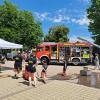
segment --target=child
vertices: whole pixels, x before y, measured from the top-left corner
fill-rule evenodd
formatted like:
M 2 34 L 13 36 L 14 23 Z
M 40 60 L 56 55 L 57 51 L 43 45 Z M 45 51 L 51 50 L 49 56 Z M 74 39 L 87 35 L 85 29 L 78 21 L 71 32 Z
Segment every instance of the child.
M 48 69 L 47 61 L 45 60 L 43 60 L 42 63 L 43 64 L 42 67 L 43 68 L 41 72 L 41 78 L 42 78 L 44 83 L 46 83 L 45 79 L 46 81 L 46 77 L 47 67 Z
M 33 85 L 32 84 L 32 79 L 34 81 L 34 85 L 36 88 L 36 81 L 37 83 L 36 78 L 36 66 L 37 60 L 35 56 L 34 55 L 30 55 L 30 58 L 28 60 L 28 64 L 26 68 L 27 71 L 29 75 L 28 79 L 29 83 L 29 86 Z

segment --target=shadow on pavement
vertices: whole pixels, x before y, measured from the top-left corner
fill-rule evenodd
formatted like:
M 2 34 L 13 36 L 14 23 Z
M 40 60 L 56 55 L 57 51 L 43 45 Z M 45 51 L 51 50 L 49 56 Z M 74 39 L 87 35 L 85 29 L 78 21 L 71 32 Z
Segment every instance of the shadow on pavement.
M 29 82 L 28 81 L 24 81 L 22 82 L 18 82 L 23 84 L 29 86 Z
M 78 74 L 75 74 L 63 76 L 62 74 L 59 74 L 49 77 L 49 80 L 59 80 L 63 81 L 64 80 L 69 80 L 67 81 L 73 83 L 86 86 L 95 88 L 99 88 L 100 90 L 100 72 L 92 72 L 92 74 L 90 75 L 86 75 L 82 76 Z M 78 79 L 77 80 L 77 81 L 74 80 Z
M 51 80 L 71 80 L 78 79 L 79 75 L 78 74 L 66 75 L 65 76 L 61 74 L 56 74 L 58 75 L 55 75 L 51 77 L 48 78 Z
M 92 64 L 82 63 L 77 65 L 71 64 L 73 63 L 68 63 L 68 66 L 85 66 L 90 65 Z M 50 65 L 54 65 L 59 66 L 59 65 L 63 66 L 63 63 L 57 62 L 59 63 L 54 62 L 50 62 L 49 66 Z M 39 63 L 39 65 L 42 65 L 42 63 Z
M 11 76 L 12 79 L 18 79 L 22 77 L 19 77 Z

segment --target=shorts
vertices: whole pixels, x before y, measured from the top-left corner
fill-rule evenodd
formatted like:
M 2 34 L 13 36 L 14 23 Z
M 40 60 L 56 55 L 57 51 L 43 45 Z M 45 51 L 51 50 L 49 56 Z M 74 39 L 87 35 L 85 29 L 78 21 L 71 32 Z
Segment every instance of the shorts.
M 36 72 L 36 68 L 32 66 L 27 66 L 27 69 L 26 70 L 31 73 L 35 73 Z
M 14 69 L 18 70 L 16 71 L 22 70 L 22 63 L 20 62 L 16 62 L 14 65 Z
M 46 73 L 45 72 L 47 71 L 43 69 L 42 72 Z

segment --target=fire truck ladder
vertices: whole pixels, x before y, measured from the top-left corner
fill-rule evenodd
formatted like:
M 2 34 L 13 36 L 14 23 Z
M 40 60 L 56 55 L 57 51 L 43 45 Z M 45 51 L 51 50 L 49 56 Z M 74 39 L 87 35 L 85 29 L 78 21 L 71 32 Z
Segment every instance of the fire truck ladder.
M 100 48 L 100 46 L 94 43 L 84 39 L 80 37 L 77 37 L 78 39 L 88 43 L 92 44 L 92 45 L 97 47 Z

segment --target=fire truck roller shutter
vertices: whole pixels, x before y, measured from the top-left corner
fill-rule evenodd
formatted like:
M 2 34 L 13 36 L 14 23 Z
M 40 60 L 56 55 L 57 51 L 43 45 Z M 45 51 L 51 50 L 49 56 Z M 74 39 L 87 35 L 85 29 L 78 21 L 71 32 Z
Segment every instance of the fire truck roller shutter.
M 51 63 L 50 62 L 49 58 L 46 56 L 42 56 L 41 58 L 41 62 L 42 64 L 43 60 L 47 61 L 47 64 Z

